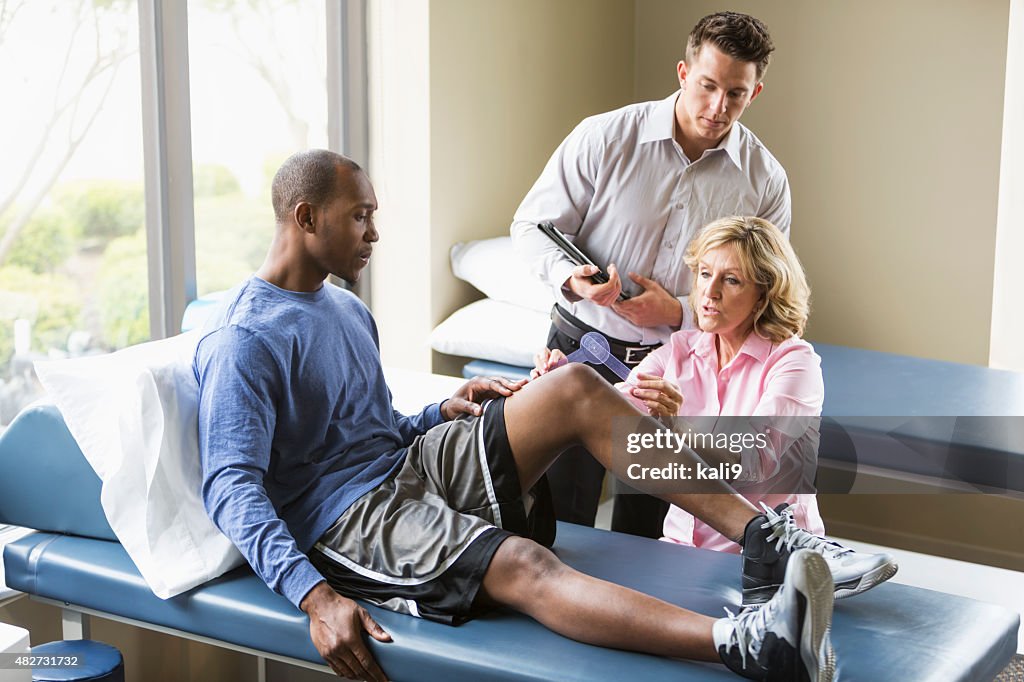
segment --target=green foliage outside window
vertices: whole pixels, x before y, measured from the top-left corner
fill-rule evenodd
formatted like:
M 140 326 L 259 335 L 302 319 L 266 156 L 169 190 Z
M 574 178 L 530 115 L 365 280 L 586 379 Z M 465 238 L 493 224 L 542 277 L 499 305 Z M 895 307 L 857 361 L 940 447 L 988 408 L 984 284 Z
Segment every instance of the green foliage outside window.
M 0 358 L 7 359 L 14 353 L 13 319 L 22 318 L 32 321 L 32 352 L 45 353 L 51 348 L 65 348 L 69 331 L 79 327 L 82 308 L 80 288 L 76 282 L 66 276 L 50 273 L 38 273 L 21 266 L 9 265 L 0 268 L 0 309 L 6 314 L 0 321 Z
M 198 295 L 229 288 L 237 284 L 252 273 L 262 262 L 273 234 L 274 222 L 269 198 L 253 201 L 240 194 L 196 199 L 196 258 Z
M 74 330 L 91 333 L 90 348 L 102 352 L 149 340 L 148 281 L 143 190 L 138 183 L 98 180 L 70 182 L 53 188 L 53 203 L 39 208 L 18 235 L 0 268 L 0 378 L 13 351 L 13 322 L 23 318 L 32 322 L 32 353 L 66 352 L 68 335 Z M 211 165 L 197 168 L 196 179 L 206 184 L 196 192 L 197 278 L 201 294 L 233 287 L 259 267 L 275 229 L 268 195 L 255 200 L 241 193 L 236 179 L 225 167 Z M 5 225 L 0 222 L 0 237 Z
M 218 164 L 197 164 L 193 171 L 193 178 L 194 194 L 195 198 L 229 195 L 240 191 L 239 182 L 232 172 L 225 166 Z
M 78 236 L 77 226 L 69 220 L 65 212 L 58 208 L 37 210 L 18 236 L 7 256 L 5 264 L 23 267 L 37 274 L 52 272 L 74 253 Z M 0 235 L 5 232 L 5 226 L 0 226 Z
M 110 242 L 104 252 L 98 275 L 99 297 L 99 314 L 103 339 L 108 347 L 120 348 L 149 340 L 146 240 L 144 230 L 138 230 L 134 235 L 118 238 Z
M 77 181 L 64 186 L 57 193 L 57 205 L 64 209 L 68 222 L 79 230 L 79 234 L 87 240 L 97 240 L 104 241 L 133 234 L 144 225 L 145 214 L 144 190 L 141 183 L 109 180 Z

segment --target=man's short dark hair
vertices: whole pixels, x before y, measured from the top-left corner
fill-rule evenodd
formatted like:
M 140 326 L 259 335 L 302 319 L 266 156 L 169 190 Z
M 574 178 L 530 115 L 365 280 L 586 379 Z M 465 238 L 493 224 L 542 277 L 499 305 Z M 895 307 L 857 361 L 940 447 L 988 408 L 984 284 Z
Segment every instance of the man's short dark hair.
M 725 11 L 704 16 L 693 28 L 688 39 L 685 56 L 687 64 L 692 64 L 701 48 L 706 44 L 712 44 L 725 54 L 737 60 L 754 63 L 756 67 L 757 81 L 761 80 L 768 66 L 774 46 L 766 26 L 759 20 L 747 14 Z
M 272 182 L 272 203 L 276 220 L 280 223 L 285 223 L 297 203 L 304 201 L 317 206 L 322 206 L 330 200 L 336 189 L 338 167 L 348 168 L 353 171 L 362 171 L 361 167 L 349 158 L 334 152 L 322 149 L 314 149 L 297 153 L 288 158 L 277 171 Z

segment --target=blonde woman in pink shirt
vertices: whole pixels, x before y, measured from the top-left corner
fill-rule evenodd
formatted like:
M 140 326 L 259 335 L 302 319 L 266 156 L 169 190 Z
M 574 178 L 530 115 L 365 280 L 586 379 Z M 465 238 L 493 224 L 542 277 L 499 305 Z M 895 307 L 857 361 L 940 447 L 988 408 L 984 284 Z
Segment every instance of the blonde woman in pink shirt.
M 823 404 L 823 384 L 819 357 L 801 337 L 808 319 L 810 292 L 803 269 L 787 239 L 768 221 L 754 217 L 726 217 L 710 224 L 691 242 L 684 259 L 695 275 L 689 301 L 698 329 L 680 330 L 636 367 L 620 389 L 638 408 L 655 416 L 707 417 L 738 416 L 774 418 L 766 447 L 748 450 L 754 456 L 743 456 L 743 469 L 761 484 L 737 484 L 736 489 L 757 505 L 791 515 L 796 524 L 815 535 L 823 535 L 824 528 L 814 494 L 800 491 L 812 490 L 813 464 L 818 439 L 817 420 Z M 674 505 L 664 520 L 664 539 L 676 543 L 739 554 L 740 546 Z M 543 351 L 537 358 L 537 375 L 561 363 L 564 357 L 559 351 Z

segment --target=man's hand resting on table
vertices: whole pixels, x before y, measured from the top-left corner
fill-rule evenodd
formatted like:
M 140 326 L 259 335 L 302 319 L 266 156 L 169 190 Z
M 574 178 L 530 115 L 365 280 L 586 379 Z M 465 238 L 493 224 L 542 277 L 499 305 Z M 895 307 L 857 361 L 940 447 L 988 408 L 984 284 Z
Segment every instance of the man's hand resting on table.
M 312 589 L 301 602 L 300 608 L 309 616 L 311 639 L 317 650 L 337 675 L 350 679 L 385 682 L 387 678 L 370 653 L 361 636 L 364 630 L 373 638 L 382 642 L 391 642 L 391 638 L 363 607 L 337 593 L 325 582 L 321 582 Z
M 481 403 L 489 399 L 510 396 L 521 388 L 527 380 L 512 381 L 503 377 L 482 377 L 478 376 L 471 379 L 456 391 L 451 398 L 441 403 L 440 410 L 443 418 L 449 421 L 463 414 L 478 416 L 483 413 Z

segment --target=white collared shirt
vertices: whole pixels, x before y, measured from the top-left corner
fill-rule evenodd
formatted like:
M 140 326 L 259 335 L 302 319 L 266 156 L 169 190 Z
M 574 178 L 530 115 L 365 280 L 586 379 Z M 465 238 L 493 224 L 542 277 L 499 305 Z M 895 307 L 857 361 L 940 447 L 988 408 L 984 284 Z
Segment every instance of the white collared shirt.
M 686 300 L 693 278 L 683 259 L 687 245 L 699 230 L 713 220 L 730 215 L 758 216 L 769 220 L 788 236 L 791 219 L 790 195 L 787 177 L 781 165 L 747 128 L 736 122 L 721 143 L 691 163 L 673 137 L 677 92 L 663 100 L 635 104 L 583 120 L 558 147 L 515 214 L 510 231 L 517 250 L 531 268 L 552 289 L 558 303 L 582 321 L 616 339 L 647 344 L 665 342 L 674 329 L 668 326 L 644 328 L 630 323 L 608 307 L 600 307 L 586 300 L 570 302 L 561 288 L 575 266 L 535 227 L 538 222 L 551 221 L 603 269 L 615 262 L 626 291 L 635 294 L 641 291 L 626 275 L 631 271 L 655 280 L 683 303 L 683 328 L 694 327 Z

